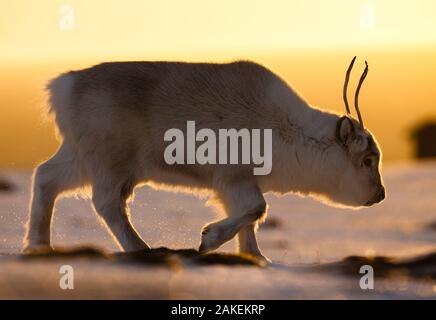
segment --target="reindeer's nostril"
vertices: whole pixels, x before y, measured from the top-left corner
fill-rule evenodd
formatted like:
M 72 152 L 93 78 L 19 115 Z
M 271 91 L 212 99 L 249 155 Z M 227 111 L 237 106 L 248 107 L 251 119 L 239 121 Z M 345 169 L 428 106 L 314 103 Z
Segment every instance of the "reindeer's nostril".
M 379 191 L 374 198 L 375 199 L 371 202 L 374 204 L 374 203 L 378 203 L 385 199 L 385 189 L 382 185 Z
M 379 202 L 385 199 L 386 194 L 385 193 L 385 189 L 382 185 L 382 190 L 381 190 L 379 198 Z
M 378 203 L 385 199 L 386 194 L 385 193 L 385 188 L 382 186 L 373 198 L 364 205 L 366 206 L 370 206 L 374 204 Z

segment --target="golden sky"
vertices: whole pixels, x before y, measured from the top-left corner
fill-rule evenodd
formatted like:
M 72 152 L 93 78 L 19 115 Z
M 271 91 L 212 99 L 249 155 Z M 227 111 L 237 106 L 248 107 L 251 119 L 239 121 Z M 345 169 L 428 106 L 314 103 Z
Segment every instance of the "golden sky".
M 33 0 L 0 1 L 0 33 L 1 45 L 0 56 L 3 60 L 56 59 L 87 59 L 91 57 L 133 57 L 139 55 L 172 57 L 187 54 L 218 52 L 238 52 L 242 54 L 255 51 L 270 52 L 291 49 L 354 47 L 428 46 L 436 44 L 436 0 L 380 0 L 376 1 L 352 0 L 267 0 L 128 0 L 124 1 L 114 0 L 72 0 L 68 1 L 52 0 L 37 1 Z M 73 29 L 61 28 L 62 19 L 69 19 L 71 12 L 68 8 L 72 9 L 74 24 Z
M 103 61 L 124 60 L 182 60 L 227 61 L 235 59 L 249 59 L 262 63 L 281 76 L 312 104 L 328 109 L 343 112 L 342 89 L 344 73 L 352 56 L 359 55 L 350 84 L 350 95 L 355 86 L 366 58 L 371 68 L 361 92 L 360 103 L 366 125 L 374 132 L 381 143 L 385 159 L 389 161 L 406 159 L 411 156 L 410 128 L 423 119 L 436 117 L 436 96 L 433 91 L 436 77 L 436 0 L 383 0 L 373 1 L 331 0 L 327 1 L 299 0 L 161 0 L 157 1 L 139 0 L 72 0 L 68 1 L 54 0 L 0 0 L 0 166 L 28 167 L 47 158 L 57 148 L 52 122 L 43 120 L 45 95 L 43 88 L 49 79 L 66 70 L 81 68 Z

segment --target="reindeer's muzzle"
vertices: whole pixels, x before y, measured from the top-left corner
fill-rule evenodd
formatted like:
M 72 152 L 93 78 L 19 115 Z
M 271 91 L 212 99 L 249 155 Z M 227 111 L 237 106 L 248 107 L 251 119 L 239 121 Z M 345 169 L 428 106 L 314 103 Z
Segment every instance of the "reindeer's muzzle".
M 368 207 L 372 205 L 380 202 L 384 200 L 386 195 L 384 186 L 381 186 L 381 187 L 374 197 L 364 205 L 367 206 L 369 206 Z

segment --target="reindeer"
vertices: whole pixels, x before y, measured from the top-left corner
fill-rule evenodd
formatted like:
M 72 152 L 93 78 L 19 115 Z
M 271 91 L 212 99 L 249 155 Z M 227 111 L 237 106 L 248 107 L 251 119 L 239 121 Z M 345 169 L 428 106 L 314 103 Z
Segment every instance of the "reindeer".
M 103 63 L 84 70 L 66 72 L 48 83 L 50 108 L 62 138 L 62 144 L 52 158 L 38 166 L 34 173 L 29 222 L 24 243 L 24 252 L 31 252 L 50 247 L 50 231 L 55 201 L 61 193 L 91 186 L 93 206 L 122 250 L 135 251 L 149 248 L 132 225 L 127 205 L 137 185 L 148 184 L 153 187 L 198 193 L 208 192 L 211 200 L 228 217 L 207 225 L 202 229 L 200 252 L 205 253 L 216 249 L 237 235 L 240 252 L 247 253 L 268 261 L 262 254 L 256 241 L 256 228 L 266 218 L 267 206 L 263 194 L 269 192 L 281 194 L 292 193 L 314 197 L 329 204 L 356 208 L 365 207 L 381 202 L 386 196 L 380 173 L 381 153 L 375 138 L 364 126 L 358 104 L 359 91 L 368 71 L 367 62 L 355 94 L 355 107 L 359 122 L 352 117 L 347 99 L 347 90 L 350 73 L 356 57 L 354 57 L 347 71 L 343 91 L 347 115 L 341 115 L 321 110 L 310 105 L 287 85 L 281 78 L 266 68 L 253 62 L 241 61 L 222 64 L 166 62 L 123 62 Z M 164 134 L 168 128 L 184 128 L 189 120 L 195 121 L 198 126 L 216 131 L 220 128 L 272 129 L 272 169 L 269 175 L 252 175 L 252 165 L 225 165 L 215 164 L 169 165 L 162 159 L 165 147 Z

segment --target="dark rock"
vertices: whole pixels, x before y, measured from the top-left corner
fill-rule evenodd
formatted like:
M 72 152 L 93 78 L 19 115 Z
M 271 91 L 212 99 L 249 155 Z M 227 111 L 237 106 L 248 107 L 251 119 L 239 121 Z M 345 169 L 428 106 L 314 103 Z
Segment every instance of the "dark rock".
M 337 272 L 351 276 L 362 276 L 358 273 L 362 265 L 370 265 L 374 270 L 374 276 L 384 278 L 403 274 L 410 277 L 424 279 L 436 279 L 436 251 L 428 254 L 406 259 L 398 259 L 382 256 L 373 257 L 373 258 L 358 256 L 350 256 L 341 261 L 319 266 L 315 266 L 315 268 L 327 271 Z
M 136 264 L 153 265 L 161 265 L 173 268 L 178 268 L 182 266 L 186 263 L 191 263 L 195 265 L 226 265 L 231 266 L 235 265 L 256 266 L 260 267 L 264 266 L 264 262 L 250 255 L 240 254 L 215 253 L 201 254 L 196 249 L 171 249 L 163 247 L 133 252 L 124 252 L 110 253 L 95 247 L 54 248 L 47 247 L 21 256 L 26 259 L 81 258 L 104 259 L 111 260 L 115 262 Z
M 0 177 L 0 192 L 10 192 L 14 190 L 14 188 L 13 184 L 5 179 Z
M 281 220 L 277 218 L 273 217 L 267 217 L 266 221 L 264 223 L 260 224 L 259 228 L 264 229 L 279 229 L 283 227 L 283 224 Z
M 436 157 L 436 122 L 426 122 L 419 125 L 413 129 L 411 135 L 415 142 L 415 154 L 416 158 L 421 158 Z
M 436 231 L 436 221 L 435 221 L 431 223 L 430 223 L 427 225 L 428 229 L 435 231 Z

